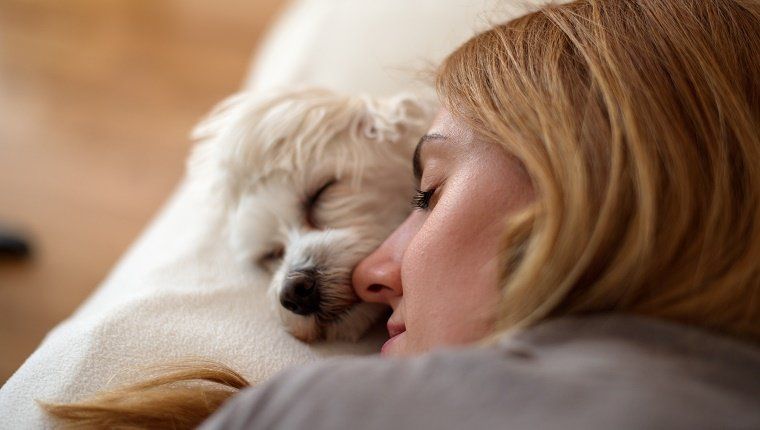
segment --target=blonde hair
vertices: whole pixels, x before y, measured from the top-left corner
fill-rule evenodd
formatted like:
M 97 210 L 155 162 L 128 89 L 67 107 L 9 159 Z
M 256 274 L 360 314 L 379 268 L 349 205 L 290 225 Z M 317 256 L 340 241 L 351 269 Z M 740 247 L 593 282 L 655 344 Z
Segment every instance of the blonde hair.
M 508 330 L 525 327 L 556 316 L 600 312 L 620 312 L 656 317 L 712 329 L 755 340 L 760 339 L 760 169 L 760 63 L 760 5 L 752 0 L 583 0 L 559 6 L 549 6 L 478 35 L 451 54 L 439 69 L 436 88 L 449 111 L 485 138 L 498 143 L 522 161 L 531 176 L 538 196 L 535 204 L 506 220 L 503 258 L 503 300 L 499 328 Z M 249 384 L 239 375 L 219 364 L 209 375 L 207 365 L 193 366 L 80 403 L 44 406 L 48 412 L 74 427 L 192 428 L 237 390 Z M 210 380 L 212 385 L 197 385 L 198 380 Z M 207 404 L 205 393 L 215 393 Z M 160 395 L 144 396 L 151 389 Z
M 234 394 L 251 385 L 244 377 L 227 366 L 209 360 L 189 359 L 157 367 L 144 369 L 144 381 L 103 392 L 83 401 L 75 403 L 39 403 L 43 409 L 58 420 L 62 428 L 73 429 L 165 429 L 192 429 L 198 426 Z
M 501 144 L 524 163 L 540 196 L 535 204 L 516 216 L 510 215 L 504 239 L 503 296 L 500 325 L 504 330 L 529 326 L 550 317 L 597 312 L 621 312 L 666 319 L 760 340 L 760 60 L 760 8 L 757 2 L 729 0 L 683 0 L 613 1 L 585 0 L 559 6 L 549 6 L 474 37 L 448 57 L 438 73 L 437 88 L 445 106 L 485 138 Z

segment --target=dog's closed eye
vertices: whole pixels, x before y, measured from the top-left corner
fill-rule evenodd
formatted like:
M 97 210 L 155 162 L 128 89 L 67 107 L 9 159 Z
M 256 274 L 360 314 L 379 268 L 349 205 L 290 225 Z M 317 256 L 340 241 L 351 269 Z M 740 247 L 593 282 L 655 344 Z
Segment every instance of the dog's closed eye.
M 316 229 L 321 228 L 316 220 L 314 212 L 320 198 L 329 188 L 337 183 L 337 179 L 331 179 L 325 183 L 314 192 L 309 195 L 304 205 L 304 210 L 306 218 L 306 224 L 310 227 Z
M 257 265 L 264 270 L 270 273 L 274 272 L 284 256 L 285 252 L 285 248 L 282 246 L 278 246 L 261 255 L 257 260 Z

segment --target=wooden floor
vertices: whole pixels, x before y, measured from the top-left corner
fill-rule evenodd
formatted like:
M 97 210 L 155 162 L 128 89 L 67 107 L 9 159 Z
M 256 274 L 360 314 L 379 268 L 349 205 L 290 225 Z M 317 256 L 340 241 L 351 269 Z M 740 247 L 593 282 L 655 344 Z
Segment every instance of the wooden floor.
M 189 149 L 188 132 L 196 121 L 219 99 L 239 88 L 252 49 L 282 4 L 283 0 L 0 0 L 0 225 L 27 233 L 34 243 L 34 257 L 24 263 L 0 261 L 0 384 L 4 383 L 54 325 L 66 317 L 92 291 L 173 190 L 183 171 L 183 161 Z

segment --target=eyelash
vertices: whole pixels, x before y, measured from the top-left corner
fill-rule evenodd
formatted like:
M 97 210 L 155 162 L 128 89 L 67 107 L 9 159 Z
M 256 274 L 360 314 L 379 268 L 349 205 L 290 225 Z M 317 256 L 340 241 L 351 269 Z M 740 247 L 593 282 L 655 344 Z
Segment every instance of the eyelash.
M 412 199 L 411 203 L 413 207 L 418 209 L 425 210 L 429 208 L 430 199 L 435 191 L 435 189 L 431 189 L 426 191 L 424 191 L 417 189 Z

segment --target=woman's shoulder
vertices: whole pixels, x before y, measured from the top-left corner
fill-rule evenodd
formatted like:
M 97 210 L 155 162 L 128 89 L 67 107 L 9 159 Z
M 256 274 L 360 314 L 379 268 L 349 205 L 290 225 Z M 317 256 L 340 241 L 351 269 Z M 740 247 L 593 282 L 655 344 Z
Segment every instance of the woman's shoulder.
M 674 377 L 685 375 L 717 372 L 726 376 L 730 374 L 746 374 L 760 369 L 760 345 L 699 328 L 657 319 L 634 316 L 608 314 L 595 316 L 569 317 L 548 321 L 533 328 L 505 336 L 499 344 L 499 348 L 507 353 L 521 351 L 523 356 L 532 355 L 545 370 L 577 374 L 602 369 L 614 370 L 616 376 L 623 374 L 635 375 L 645 371 L 650 374 L 656 369 L 665 372 Z
M 496 345 L 484 348 L 462 348 L 441 350 L 412 359 L 351 358 L 330 360 L 310 366 L 286 371 L 268 383 L 242 394 L 212 419 L 227 426 L 233 421 L 248 426 L 298 428 L 384 428 L 390 426 L 405 428 L 494 428 L 506 425 L 511 428 L 628 428 L 669 427 L 707 428 L 729 424 L 733 428 L 760 427 L 757 399 L 760 395 L 760 348 L 680 325 L 632 317 L 601 316 L 557 320 L 505 337 Z

